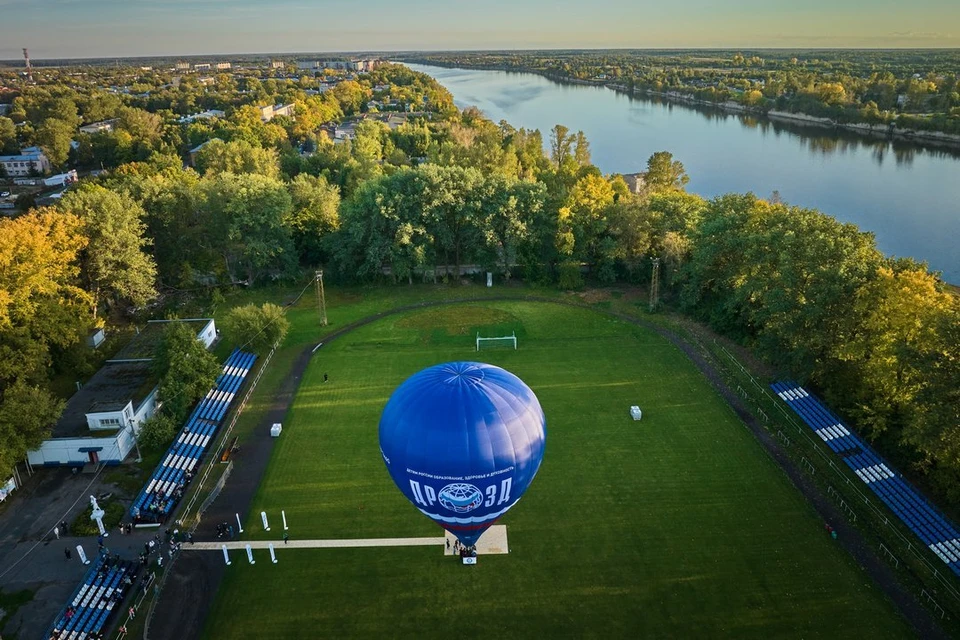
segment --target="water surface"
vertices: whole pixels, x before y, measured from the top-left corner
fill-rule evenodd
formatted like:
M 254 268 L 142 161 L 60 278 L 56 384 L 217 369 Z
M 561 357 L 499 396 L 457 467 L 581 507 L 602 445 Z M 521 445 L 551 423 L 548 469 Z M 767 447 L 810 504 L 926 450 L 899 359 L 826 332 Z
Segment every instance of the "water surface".
M 593 162 L 604 172 L 632 173 L 643 170 L 647 159 L 654 151 L 667 150 L 683 163 L 691 178 L 687 189 L 707 197 L 724 193 L 750 191 L 767 198 L 775 189 L 788 203 L 817 209 L 875 234 L 879 248 L 885 253 L 925 260 L 949 282 L 960 282 L 960 152 L 821 129 L 776 123 L 772 121 L 645 99 L 631 98 L 604 87 L 560 84 L 534 74 L 408 65 L 434 77 L 452 93 L 458 107 L 477 106 L 494 122 L 504 119 L 517 128 L 538 128 L 547 140 L 549 129 L 559 122 L 574 131 L 583 130 L 590 142 Z

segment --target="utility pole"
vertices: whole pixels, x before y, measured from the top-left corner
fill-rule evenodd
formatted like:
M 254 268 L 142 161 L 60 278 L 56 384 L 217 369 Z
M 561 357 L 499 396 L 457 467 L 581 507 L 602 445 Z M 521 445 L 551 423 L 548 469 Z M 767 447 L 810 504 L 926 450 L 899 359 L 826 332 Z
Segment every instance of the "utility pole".
M 325 296 L 323 282 L 323 270 L 317 270 L 315 276 L 318 305 L 318 312 L 320 316 L 322 326 L 327 326 L 328 322 L 326 313 Z
M 660 262 L 660 258 L 652 258 L 652 273 L 650 291 L 650 311 L 653 312 L 657 309 L 659 302 L 659 282 Z

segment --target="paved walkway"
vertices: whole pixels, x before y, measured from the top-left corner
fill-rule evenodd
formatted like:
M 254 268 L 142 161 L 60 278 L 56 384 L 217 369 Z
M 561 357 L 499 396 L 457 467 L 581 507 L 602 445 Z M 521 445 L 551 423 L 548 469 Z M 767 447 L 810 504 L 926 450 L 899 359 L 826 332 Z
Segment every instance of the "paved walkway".
M 321 539 L 307 540 L 289 540 L 286 544 L 281 540 L 266 540 L 215 542 L 201 542 L 184 545 L 183 550 L 212 550 L 221 551 L 224 545 L 229 550 L 237 549 L 242 550 L 249 546 L 253 549 L 267 549 L 269 545 L 273 544 L 275 548 L 349 548 L 382 547 L 431 546 L 441 546 L 445 544 L 445 537 L 414 537 L 412 538 L 386 538 L 325 540 Z

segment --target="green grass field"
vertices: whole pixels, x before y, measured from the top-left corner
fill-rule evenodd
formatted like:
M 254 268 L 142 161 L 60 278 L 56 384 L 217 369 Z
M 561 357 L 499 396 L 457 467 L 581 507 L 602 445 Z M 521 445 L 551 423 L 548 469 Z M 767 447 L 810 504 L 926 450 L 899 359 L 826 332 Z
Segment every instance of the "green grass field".
M 477 567 L 463 567 L 434 547 L 278 551 L 279 564 L 234 562 L 219 591 L 205 631 L 206 638 L 409 637 L 788 638 L 841 637 L 904 638 L 912 633 L 862 570 L 827 536 L 817 515 L 683 354 L 656 334 L 591 311 L 544 303 L 477 303 L 407 313 L 378 321 L 324 346 L 314 357 L 284 427 L 245 528 L 251 538 L 279 537 L 278 527 L 263 533 L 258 511 L 266 510 L 276 521 L 284 508 L 294 538 L 348 538 L 441 535 L 440 529 L 407 503 L 387 474 L 378 451 L 377 423 L 390 393 L 410 374 L 440 361 L 478 359 L 500 365 L 520 376 L 538 395 L 549 423 L 543 466 L 524 498 L 501 521 L 508 529 L 510 554 L 481 557 Z M 519 351 L 501 347 L 475 353 L 473 338 L 479 328 L 485 336 L 517 332 Z M 627 410 L 633 403 L 643 407 L 644 420 L 633 422 Z

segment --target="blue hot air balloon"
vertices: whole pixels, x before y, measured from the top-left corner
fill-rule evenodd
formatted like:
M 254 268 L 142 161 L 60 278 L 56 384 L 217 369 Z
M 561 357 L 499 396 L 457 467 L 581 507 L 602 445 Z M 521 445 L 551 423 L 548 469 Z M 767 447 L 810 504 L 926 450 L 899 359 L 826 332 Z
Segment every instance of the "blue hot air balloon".
M 545 446 L 545 418 L 537 398 L 528 386 L 515 375 L 497 366 L 474 362 L 451 362 L 430 367 L 411 376 L 394 391 L 381 416 L 379 434 L 381 452 L 390 475 L 403 494 L 424 514 L 452 533 L 467 547 L 473 546 L 484 531 L 515 504 L 528 487 L 539 469 Z

